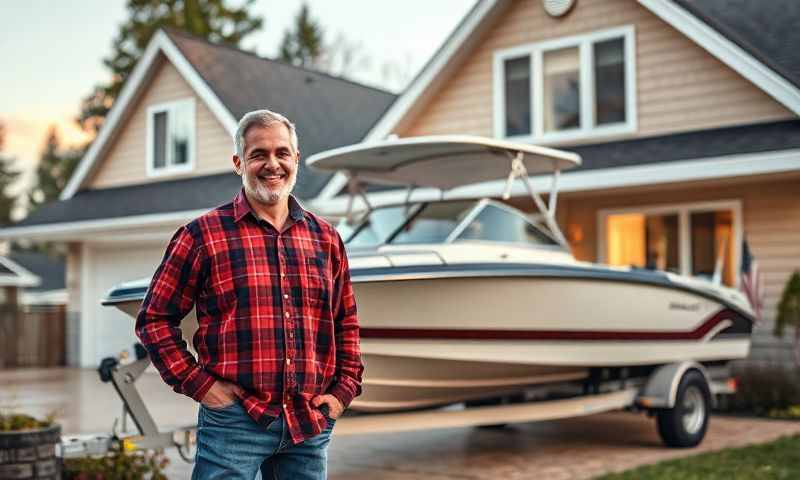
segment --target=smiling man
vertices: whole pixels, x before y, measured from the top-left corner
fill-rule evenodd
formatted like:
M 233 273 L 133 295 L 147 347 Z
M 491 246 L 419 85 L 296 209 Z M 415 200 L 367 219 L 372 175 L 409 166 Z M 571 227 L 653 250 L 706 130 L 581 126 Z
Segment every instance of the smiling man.
M 260 468 L 264 479 L 326 479 L 327 448 L 335 421 L 361 389 L 362 365 L 356 309 L 344 247 L 334 228 L 304 209 L 290 193 L 296 181 L 300 156 L 295 126 L 283 116 L 265 109 L 247 113 L 241 120 L 234 138 L 233 168 L 242 178 L 243 188 L 231 202 L 217 208 L 183 226 L 175 233 L 153 278 L 137 319 L 135 330 L 167 385 L 199 402 L 196 461 L 193 479 L 253 479 Z M 180 322 L 195 307 L 199 325 L 194 341 L 199 358 L 191 356 L 178 330 Z

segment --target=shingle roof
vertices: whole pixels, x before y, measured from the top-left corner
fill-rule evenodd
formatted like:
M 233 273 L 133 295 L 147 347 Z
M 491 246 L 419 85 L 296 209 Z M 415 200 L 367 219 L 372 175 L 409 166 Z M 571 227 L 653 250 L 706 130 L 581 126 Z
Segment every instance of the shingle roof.
M 587 170 L 698 159 L 738 154 L 756 153 L 794 148 L 800 148 L 800 120 L 789 120 L 732 127 L 720 128 L 621 141 L 561 148 L 580 154 L 583 160 L 580 170 Z
M 588 170 L 709 158 L 720 156 L 774 151 L 800 147 L 800 120 L 793 120 L 714 129 L 598 144 L 561 147 L 580 154 L 584 160 L 579 170 Z M 206 176 L 103 189 L 81 191 L 69 200 L 54 202 L 43 206 L 11 228 L 48 224 L 204 209 L 209 209 L 230 201 L 241 186 L 241 179 L 233 173 Z
M 170 29 L 167 34 L 219 99 L 237 119 L 253 109 L 266 108 L 284 114 L 296 124 L 302 156 L 306 158 L 315 153 L 361 141 L 368 131 L 396 98 L 395 94 L 322 73 L 263 58 L 228 46 L 214 44 Z M 308 170 L 303 162 L 295 189 L 296 196 L 307 199 L 314 197 L 328 181 L 330 174 Z
M 553 147 L 580 154 L 582 161 L 581 166 L 564 173 L 568 175 L 573 172 L 652 164 L 661 164 L 678 161 L 702 160 L 716 157 L 740 154 L 747 154 L 800 148 L 800 120 L 785 121 L 721 128 L 603 143 L 576 146 L 558 145 Z M 394 189 L 384 185 L 368 184 L 367 191 L 374 192 Z M 343 189 L 339 194 L 345 194 L 347 189 Z
M 800 20 L 800 3 L 796 0 L 771 0 L 767 1 L 749 0 L 673 0 L 679 5 L 778 73 L 796 86 L 800 88 L 800 29 L 797 24 Z
M 65 262 L 61 259 L 54 258 L 44 253 L 30 252 L 17 252 L 12 252 L 7 257 L 41 279 L 41 284 L 35 287 L 26 287 L 26 291 L 32 291 L 36 292 L 41 291 L 60 290 L 65 288 Z
M 102 189 L 78 191 L 71 199 L 57 201 L 41 206 L 30 215 L 9 228 L 92 220 L 205 209 L 209 209 L 230 201 L 242 186 L 240 177 L 232 172 L 228 173 Z

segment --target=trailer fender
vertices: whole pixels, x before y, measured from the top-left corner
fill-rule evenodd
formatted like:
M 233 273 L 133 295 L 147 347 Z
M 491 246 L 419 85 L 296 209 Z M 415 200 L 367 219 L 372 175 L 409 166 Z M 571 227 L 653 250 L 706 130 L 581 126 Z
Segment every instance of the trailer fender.
M 708 387 L 710 390 L 711 382 L 708 372 L 702 365 L 696 362 L 690 361 L 668 364 L 659 367 L 651 374 L 636 400 L 638 406 L 646 408 L 673 408 L 675 405 L 678 387 L 685 373 L 692 370 L 697 370 L 702 374 L 706 381 Z M 715 401 L 712 395 L 712 407 Z

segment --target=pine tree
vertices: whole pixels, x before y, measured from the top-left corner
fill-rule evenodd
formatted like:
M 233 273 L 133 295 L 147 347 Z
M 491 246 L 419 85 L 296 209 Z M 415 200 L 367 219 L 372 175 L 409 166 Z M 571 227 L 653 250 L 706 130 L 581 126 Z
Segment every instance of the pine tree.
M 311 18 L 307 4 L 303 4 L 295 19 L 294 28 L 286 31 L 283 38 L 280 49 L 280 59 L 286 62 L 298 66 L 312 68 L 320 67 L 320 62 L 324 52 L 322 29 L 317 21 Z
M 11 223 L 12 213 L 16 206 L 16 198 L 10 195 L 8 191 L 9 187 L 16 182 L 21 172 L 13 168 L 13 159 L 4 155 L 3 152 L 5 136 L 5 128 L 3 124 L 0 124 L 0 224 L 5 225 Z
M 84 152 L 84 149 L 61 149 L 60 141 L 56 127 L 52 125 L 48 131 L 45 143 L 36 171 L 36 182 L 28 194 L 29 203 L 31 212 L 40 205 L 57 199 L 69 180 Z
M 78 121 L 82 128 L 87 131 L 98 132 L 114 100 L 119 94 L 127 78 L 133 69 L 151 38 L 160 27 L 171 27 L 207 39 L 213 42 L 237 46 L 244 37 L 261 28 L 263 21 L 260 17 L 250 15 L 247 10 L 255 0 L 247 0 L 238 7 L 226 6 L 226 0 L 128 0 L 127 7 L 129 18 L 120 28 L 114 41 L 112 54 L 102 61 L 112 74 L 112 79 L 110 83 L 95 86 L 91 93 L 82 101 L 81 110 Z

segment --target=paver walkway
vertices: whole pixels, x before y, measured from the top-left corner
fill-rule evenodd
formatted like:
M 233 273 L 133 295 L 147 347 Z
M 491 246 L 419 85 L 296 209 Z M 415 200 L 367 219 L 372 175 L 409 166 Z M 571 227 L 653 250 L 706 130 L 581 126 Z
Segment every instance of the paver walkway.
M 445 480 L 468 479 L 587 479 L 606 472 L 619 471 L 672 458 L 725 448 L 769 441 L 784 435 L 800 434 L 800 422 L 779 421 L 713 416 L 707 437 L 699 448 L 688 450 L 667 449 L 661 445 L 653 420 L 642 414 L 615 412 L 580 418 L 518 425 L 501 429 L 449 429 L 397 434 L 383 434 L 334 437 L 330 451 L 330 480 Z M 0 370 L 0 408 L 16 405 L 27 405 L 26 410 L 38 415 L 57 409 L 65 433 L 107 432 L 121 410 L 121 403 L 110 385 L 102 384 L 93 370 L 69 369 L 48 369 L 44 370 Z M 137 383 L 157 423 L 162 429 L 195 423 L 197 408 L 193 401 L 173 393 L 155 373 L 146 373 Z M 170 455 L 169 479 L 190 478 L 191 466 L 182 462 L 174 450 Z

